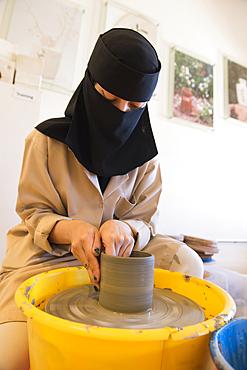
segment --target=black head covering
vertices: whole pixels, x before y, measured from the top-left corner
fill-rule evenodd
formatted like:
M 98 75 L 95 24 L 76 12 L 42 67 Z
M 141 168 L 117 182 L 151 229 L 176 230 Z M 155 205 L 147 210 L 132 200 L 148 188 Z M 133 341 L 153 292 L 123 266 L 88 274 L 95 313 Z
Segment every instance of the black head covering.
M 64 118 L 51 119 L 40 124 L 36 128 L 48 136 L 67 144 L 81 164 L 91 172 L 99 176 L 108 177 L 124 174 L 145 163 L 157 154 L 157 150 L 151 129 L 147 106 L 143 108 L 131 111 L 123 112 L 102 96 L 94 87 L 94 83 L 98 82 L 101 87 L 116 96 L 128 101 L 139 102 L 145 102 L 150 99 L 156 86 L 161 65 L 153 47 L 142 35 L 135 31 L 128 29 L 113 29 L 100 35 L 90 58 L 84 78 L 73 95 L 66 109 Z

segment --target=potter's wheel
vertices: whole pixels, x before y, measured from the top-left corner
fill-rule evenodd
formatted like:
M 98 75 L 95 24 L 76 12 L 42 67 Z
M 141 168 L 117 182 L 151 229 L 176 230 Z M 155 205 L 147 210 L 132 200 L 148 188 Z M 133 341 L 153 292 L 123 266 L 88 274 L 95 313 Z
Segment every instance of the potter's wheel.
M 154 288 L 153 293 L 153 301 L 151 309 L 147 312 L 131 314 L 125 314 L 113 312 L 105 309 L 100 306 L 97 293 L 93 289 L 92 285 L 88 285 L 69 289 L 59 293 L 52 297 L 46 304 L 46 312 L 55 316 L 71 321 L 82 323 L 88 325 L 116 328 L 133 329 L 148 329 L 161 328 L 166 326 L 175 327 L 182 327 L 196 324 L 205 320 L 205 316 L 203 311 L 200 306 L 188 298 L 179 294 L 175 293 L 168 289 L 164 289 Z

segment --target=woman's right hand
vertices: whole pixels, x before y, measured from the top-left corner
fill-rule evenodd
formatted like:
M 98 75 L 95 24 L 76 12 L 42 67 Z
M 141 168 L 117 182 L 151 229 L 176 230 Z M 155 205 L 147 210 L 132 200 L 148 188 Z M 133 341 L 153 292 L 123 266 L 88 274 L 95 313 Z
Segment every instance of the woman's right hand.
M 71 244 L 71 252 L 84 266 L 87 270 L 91 281 L 97 292 L 99 288 L 100 270 L 98 260 L 101 250 L 101 240 L 99 231 L 92 225 L 88 223 L 82 221 L 76 220 L 62 220 L 57 222 L 50 234 L 49 239 L 50 242 L 58 244 Z

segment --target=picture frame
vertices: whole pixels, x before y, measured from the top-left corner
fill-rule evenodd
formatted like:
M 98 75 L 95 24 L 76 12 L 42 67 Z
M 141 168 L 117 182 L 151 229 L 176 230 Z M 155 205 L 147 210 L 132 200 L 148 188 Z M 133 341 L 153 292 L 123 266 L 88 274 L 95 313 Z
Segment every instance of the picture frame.
M 182 124 L 190 127 L 207 131 L 211 131 L 215 130 L 214 117 L 214 64 L 206 59 L 187 51 L 180 47 L 174 46 L 170 46 L 170 66 L 169 83 L 168 106 L 168 117 L 174 122 Z
M 90 0 L 77 1 L 59 0 L 8 0 L 5 7 L 4 23 L 1 28 L 0 35 L 1 37 L 18 44 L 18 53 L 29 56 L 40 58 L 44 60 L 44 69 L 42 79 L 42 88 L 64 93 L 71 94 L 75 89 L 82 78 L 85 67 L 85 52 L 87 45 L 88 11 L 89 13 Z
M 244 66 L 244 63 L 237 61 L 229 56 L 224 56 L 224 95 L 224 118 L 229 120 L 231 122 L 247 128 L 247 66 Z
M 120 4 L 110 0 L 105 2 L 103 12 L 102 31 L 106 31 L 112 28 L 129 28 L 134 30 L 142 34 L 153 45 L 156 50 L 159 48 L 160 34 L 160 27 L 157 21 Z
M 103 33 L 112 28 L 127 28 L 132 29 L 138 32 L 144 36 L 153 46 L 158 54 L 160 50 L 161 36 L 161 28 L 159 22 L 141 13 L 137 12 L 132 9 L 115 2 L 111 0 L 105 2 L 102 11 L 101 29 Z M 160 92 L 160 83 L 158 83 L 151 99 L 159 100 Z

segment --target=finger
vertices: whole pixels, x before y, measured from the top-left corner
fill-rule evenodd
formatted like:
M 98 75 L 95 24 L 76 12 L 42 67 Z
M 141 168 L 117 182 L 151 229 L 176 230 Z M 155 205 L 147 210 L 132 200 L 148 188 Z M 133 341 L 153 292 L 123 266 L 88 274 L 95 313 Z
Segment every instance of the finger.
M 119 250 L 118 255 L 122 257 L 129 257 L 131 253 L 134 246 L 134 239 L 132 238 L 127 238 L 122 245 Z
M 127 247 L 124 252 L 123 255 L 123 257 L 129 257 L 131 255 L 134 245 L 134 241 L 133 243 L 131 242 Z
M 116 247 L 117 255 L 122 257 L 123 256 L 124 256 L 125 251 L 128 247 L 133 245 L 133 240 L 132 236 L 129 235 L 125 233 L 120 235 L 119 235 L 117 239 L 116 240 Z
M 116 256 L 118 255 L 116 249 L 116 245 L 115 241 L 112 237 L 108 237 L 103 239 L 102 240 L 103 247 L 105 254 Z
M 100 279 L 100 271 L 97 252 L 96 255 L 92 252 L 95 250 L 100 253 L 101 245 L 101 241 L 100 236 L 98 232 L 95 232 L 91 241 L 90 242 L 91 246 L 84 249 L 85 256 L 86 260 L 86 262 L 90 267 L 88 271 L 89 272 L 89 276 L 94 287 L 99 289 L 99 285 L 98 283 Z
M 90 279 L 93 285 L 96 285 L 98 289 L 100 285 L 96 283 L 99 281 L 100 274 L 99 269 L 99 264 L 97 259 L 92 253 L 88 254 L 83 245 L 79 245 L 75 242 L 72 246 L 71 250 L 75 258 L 77 258 L 83 265 L 86 269 L 88 273 Z
M 88 268 L 88 273 L 91 281 L 93 285 L 97 287 L 99 289 L 100 272 L 99 263 L 97 258 L 91 254 L 89 256 L 85 256 L 86 258 L 86 265 Z
M 95 257 L 98 257 L 100 254 L 102 249 L 101 240 L 99 236 L 97 235 L 95 235 L 95 236 L 92 248 L 92 252 Z
M 87 271 L 92 284 L 96 292 L 100 291 L 99 290 L 99 283 L 97 283 L 96 278 L 94 272 L 90 269 L 92 268 L 88 268 L 88 270 Z
M 101 243 L 101 239 L 99 235 L 97 233 L 94 238 L 94 241 L 92 247 L 92 254 L 96 259 L 97 263 L 94 262 L 96 260 L 94 259 L 93 263 L 91 269 L 94 276 L 93 275 L 94 280 L 94 284 L 98 283 L 99 283 L 100 279 L 100 271 L 99 262 L 99 258 L 102 248 Z M 97 284 L 98 288 L 100 286 Z

